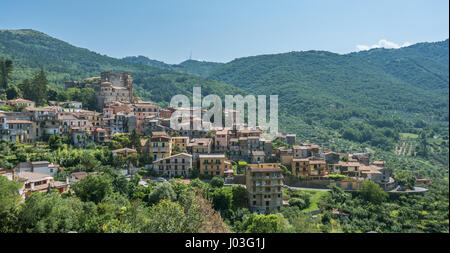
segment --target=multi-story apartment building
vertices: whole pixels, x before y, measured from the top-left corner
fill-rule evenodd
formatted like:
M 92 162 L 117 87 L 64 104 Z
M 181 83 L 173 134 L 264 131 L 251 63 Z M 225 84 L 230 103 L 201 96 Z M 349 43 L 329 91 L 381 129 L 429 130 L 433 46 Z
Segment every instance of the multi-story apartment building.
M 200 154 L 210 154 L 212 150 L 212 139 L 208 138 L 195 138 L 191 140 L 191 141 L 188 145 L 188 150 L 194 157 L 195 158 Z
M 33 125 L 35 125 L 32 121 L 26 120 L 12 120 L 6 119 L 6 127 L 7 128 L 1 129 L 0 134 L 1 138 L 5 140 L 8 140 L 12 142 L 17 142 L 21 143 L 25 142 L 29 142 L 33 141 L 33 132 L 34 128 Z M 1 119 L 4 120 L 5 118 Z
M 198 159 L 199 161 L 198 165 L 199 167 L 200 174 L 205 174 L 224 177 L 225 176 L 229 176 L 233 175 L 233 171 L 231 163 L 226 157 L 225 154 L 200 154 Z
M 249 164 L 246 173 L 246 186 L 249 196 L 248 198 L 250 210 L 254 212 L 263 213 L 267 213 L 275 209 L 279 210 L 282 205 L 282 189 L 283 181 L 282 170 L 278 164 L 260 163 L 262 164 Z
M 185 153 L 181 153 L 179 154 L 173 155 L 153 162 L 153 167 L 155 171 L 164 176 L 171 177 L 180 177 L 178 176 L 187 177 L 190 175 L 190 168 L 192 168 L 192 155 Z
M 133 104 L 133 112 L 136 117 L 137 132 L 140 134 L 144 134 L 145 128 L 144 119 L 148 117 L 154 117 L 158 116 L 159 107 L 155 105 L 151 102 L 146 102 L 140 101 L 137 103 Z
M 324 176 L 328 174 L 327 165 L 325 161 L 321 159 L 305 158 L 294 159 L 292 160 L 291 169 L 293 174 L 297 176 Z
M 229 138 L 228 129 L 222 129 L 224 130 L 216 131 L 214 138 L 214 147 L 215 151 L 220 152 L 226 152 L 228 149 L 228 144 Z
M 145 141 L 143 149 L 146 152 L 156 160 L 162 159 L 171 156 L 172 146 L 172 141 L 170 136 L 169 136 L 164 132 L 154 132 L 153 135 L 149 139 Z

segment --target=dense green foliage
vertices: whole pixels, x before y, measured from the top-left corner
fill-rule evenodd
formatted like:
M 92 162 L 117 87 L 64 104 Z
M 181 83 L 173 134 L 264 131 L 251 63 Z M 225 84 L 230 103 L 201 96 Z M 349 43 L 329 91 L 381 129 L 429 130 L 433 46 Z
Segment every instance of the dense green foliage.
M 379 49 L 343 55 L 320 51 L 296 52 L 240 58 L 218 67 L 208 78 L 232 84 L 252 94 L 278 95 L 281 130 L 294 133 L 303 141 L 308 140 L 331 145 L 333 137 L 359 143 L 364 143 L 384 150 L 393 151 L 399 140 L 401 132 L 410 133 L 418 133 L 425 127 L 439 128 L 439 135 L 448 136 L 448 113 L 449 109 L 448 90 L 449 77 L 448 72 L 448 40 L 442 42 L 417 44 L 409 47 L 396 50 Z
M 143 64 L 158 68 L 172 71 L 180 73 L 190 74 L 198 76 L 205 78 L 209 76 L 215 69 L 223 64 L 223 63 L 210 62 L 193 60 L 188 60 L 184 61 L 179 64 L 167 64 L 163 62 L 155 60 L 150 59 L 144 56 L 132 56 L 128 57 L 121 58 L 122 60 L 132 63 L 136 63 Z
M 12 82 L 18 84 L 24 80 L 31 77 L 33 73 L 43 68 L 46 72 L 48 83 L 53 87 L 62 89 L 66 80 L 82 80 L 89 77 L 98 76 L 103 71 L 117 71 L 121 72 L 128 71 L 132 73 L 137 94 L 144 99 L 168 105 L 173 95 L 182 94 L 191 96 L 193 86 L 202 87 L 202 95 L 215 94 L 219 95 L 243 93 L 233 86 L 216 81 L 212 81 L 186 74 L 182 74 L 141 64 L 135 64 L 95 53 L 86 49 L 75 47 L 67 43 L 33 30 L 0 30 L 0 59 L 12 59 L 14 63 L 13 78 Z
M 251 214 L 247 208 L 247 190 L 240 186 L 223 186 L 223 181 L 214 177 L 209 185 L 197 178 L 188 186 L 181 183 L 151 184 L 147 187 L 139 184 L 140 176 L 152 174 L 140 167 L 139 175 L 128 180 L 117 172 L 131 164 L 137 167 L 151 163 L 152 159 L 142 154 L 112 157 L 111 150 L 126 147 L 134 149 L 141 139 L 134 133 L 114 136 L 107 146 L 98 146 L 91 143 L 81 149 L 73 147 L 70 137 L 49 136 L 45 143 L 22 144 L 0 141 L 0 168 L 12 169 L 18 162 L 46 160 L 63 166 L 54 179 L 62 180 L 73 171 L 97 172 L 98 176 L 89 176 L 73 185 L 74 195 L 67 193 L 59 196 L 53 192 L 32 194 L 22 205 L 17 194 L 19 185 L 0 178 L 0 232 L 212 232 L 359 232 L 448 232 L 448 156 L 449 152 L 448 115 L 448 40 L 436 43 L 423 43 L 396 50 L 377 49 L 344 55 L 313 51 L 241 58 L 226 64 L 189 61 L 174 66 L 155 61 L 149 63 L 143 59 L 127 58 L 133 63 L 100 55 L 68 44 L 32 30 L 0 31 L 0 99 L 10 99 L 22 96 L 42 105 L 49 101 L 81 100 L 86 108 L 95 109 L 95 97 L 92 89 L 76 89 L 62 90 L 63 80 L 81 80 L 108 70 L 132 72 L 137 93 L 144 98 L 166 105 L 174 94 L 191 95 L 193 86 L 202 86 L 202 94 L 279 94 L 280 130 L 296 133 L 300 141 L 317 143 L 338 152 L 371 152 L 374 160 L 385 160 L 388 166 L 393 169 L 400 184 L 410 188 L 415 186 L 415 175 L 434 179 L 427 193 L 412 195 L 387 195 L 374 183 L 365 183 L 359 191 L 351 194 L 334 187 L 331 192 L 311 193 L 304 191 L 287 191 L 289 207 L 282 207 L 281 211 L 268 215 Z M 314 218 L 308 212 L 319 208 L 323 212 Z M 241 173 L 246 164 L 240 162 L 233 167 Z M 23 108 L 4 106 L 0 110 L 19 111 Z M 280 141 L 273 141 L 274 148 L 288 145 Z M 187 74 L 181 74 L 176 72 L 188 73 L 209 78 L 209 80 Z M 289 168 L 283 167 L 284 173 L 289 175 Z M 195 169 L 194 177 L 201 176 Z
M 320 205 L 323 212 L 321 215 L 322 223 L 325 229 L 329 229 L 333 225 L 339 224 L 339 229 L 345 232 L 367 232 L 371 231 L 382 232 L 433 232 L 448 233 L 449 229 L 448 204 L 448 177 L 434 184 L 429 186 L 429 191 L 422 194 L 393 194 L 389 196 L 381 196 L 387 193 L 378 191 L 375 187 L 370 186 L 357 193 L 352 194 L 344 192 L 342 189 L 334 187 L 331 191 L 322 198 Z M 342 214 L 337 216 L 332 214 L 331 210 L 337 210 Z

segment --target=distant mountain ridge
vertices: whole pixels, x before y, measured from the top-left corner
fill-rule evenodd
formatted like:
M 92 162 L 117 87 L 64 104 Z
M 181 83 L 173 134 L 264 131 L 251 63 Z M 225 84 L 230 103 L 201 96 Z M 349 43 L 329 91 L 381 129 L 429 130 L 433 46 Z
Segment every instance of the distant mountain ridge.
M 216 81 L 207 80 L 197 76 L 175 72 L 169 69 L 163 69 L 141 64 L 136 64 L 99 54 L 86 49 L 77 47 L 65 42 L 51 37 L 41 32 L 29 29 L 0 31 L 0 58 L 11 58 L 14 62 L 14 68 L 13 77 L 16 84 L 26 78 L 30 78 L 33 72 L 42 68 L 46 71 L 49 82 L 53 86 L 62 88 L 66 80 L 81 80 L 88 77 L 97 76 L 103 71 L 108 71 L 131 72 L 133 77 L 136 91 L 142 98 L 166 104 L 170 102 L 171 97 L 178 94 L 191 95 L 193 86 L 201 86 L 203 94 L 216 94 L 220 96 L 227 94 L 243 93 L 243 91 L 233 86 Z
M 122 58 L 122 60 L 132 63 L 135 63 L 147 65 L 158 68 L 172 71 L 182 73 L 190 74 L 202 77 L 207 77 L 218 67 L 222 65 L 223 63 L 212 62 L 192 60 L 191 59 L 184 61 L 179 64 L 167 64 L 161 61 L 149 59 L 149 58 L 141 55 L 139 56 L 130 56 Z
M 449 81 L 448 66 L 449 55 L 448 50 L 449 43 L 448 39 L 441 42 L 416 44 L 409 47 L 398 49 L 377 49 L 342 55 L 324 51 L 315 51 L 295 52 L 239 58 L 218 67 L 208 78 L 232 84 L 245 90 L 260 94 L 278 94 L 280 101 L 288 107 L 304 105 L 293 111 L 298 113 L 307 111 L 315 107 L 322 107 L 329 104 L 338 104 L 349 107 L 367 107 L 371 110 L 388 110 L 425 114 L 429 113 L 444 114 L 448 119 L 448 85 Z

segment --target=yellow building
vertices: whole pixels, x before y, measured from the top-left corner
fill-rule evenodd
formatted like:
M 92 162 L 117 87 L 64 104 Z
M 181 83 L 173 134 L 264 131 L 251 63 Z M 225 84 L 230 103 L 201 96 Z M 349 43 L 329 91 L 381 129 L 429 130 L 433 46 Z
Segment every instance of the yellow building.
M 157 160 L 169 157 L 171 156 L 172 148 L 172 141 L 171 137 L 167 135 L 163 132 L 154 132 L 154 135 L 151 137 L 145 142 L 144 149 L 154 160 Z
M 172 148 L 175 148 L 177 145 L 181 151 L 182 152 L 187 152 L 187 146 L 189 142 L 189 137 L 185 136 L 179 136 L 175 137 L 172 137 Z
M 292 172 L 294 175 L 299 176 L 323 176 L 328 174 L 327 165 L 325 161 L 320 159 L 301 158 L 299 159 L 293 159 L 291 164 Z
M 230 161 L 226 158 L 225 154 L 200 154 L 199 157 L 199 168 L 200 174 L 205 174 L 224 177 L 222 176 L 226 175 L 230 175 L 230 169 L 232 172 L 232 166 Z

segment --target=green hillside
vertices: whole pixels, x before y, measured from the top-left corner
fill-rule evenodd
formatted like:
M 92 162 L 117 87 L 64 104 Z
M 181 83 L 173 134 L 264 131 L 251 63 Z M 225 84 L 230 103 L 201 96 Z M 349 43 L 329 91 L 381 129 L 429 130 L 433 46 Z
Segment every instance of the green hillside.
M 62 88 L 65 80 L 81 80 L 87 77 L 98 76 L 101 71 L 128 71 L 132 73 L 137 93 L 143 98 L 166 104 L 170 102 L 172 96 L 178 94 L 191 95 L 193 86 L 201 86 L 204 94 L 215 94 L 219 95 L 241 93 L 239 88 L 216 81 L 211 81 L 192 75 L 184 74 L 140 64 L 135 64 L 103 55 L 81 48 L 73 46 L 63 41 L 51 37 L 43 33 L 32 30 L 0 30 L 0 58 L 11 58 L 14 62 L 14 83 L 18 83 L 25 78 L 30 78 L 33 72 L 42 68 L 46 71 L 48 80 L 52 86 Z
M 174 71 L 174 72 L 190 74 L 202 77 L 207 77 L 217 68 L 224 63 L 209 62 L 205 61 L 189 60 L 184 61 L 179 64 L 167 64 L 163 62 L 155 60 L 150 59 L 144 56 L 130 56 L 122 58 L 122 60 L 133 63 L 145 64 L 146 65 L 162 69 Z
M 279 95 L 279 105 L 281 130 L 297 134 L 299 140 L 319 143 L 339 152 L 350 151 L 354 152 L 373 151 L 378 156 L 402 167 L 423 168 L 422 158 L 431 167 L 448 168 L 448 120 L 449 110 L 448 87 L 449 80 L 448 67 L 449 56 L 448 49 L 449 40 L 433 43 L 422 43 L 396 50 L 390 49 L 379 49 L 343 55 L 321 51 L 296 52 L 240 58 L 219 66 L 208 78 L 232 84 L 255 95 L 268 94 Z M 403 144 L 399 133 L 421 134 L 425 136 L 444 139 L 436 148 L 424 141 L 419 145 L 414 146 L 415 150 L 400 163 L 394 152 Z
M 401 137 L 401 133 L 420 135 L 424 138 L 418 144 L 408 146 L 408 156 L 416 156 L 448 168 L 448 159 L 443 159 L 448 153 L 448 40 L 436 43 L 423 43 L 396 50 L 379 49 L 343 55 L 320 51 L 297 52 L 241 58 L 225 64 L 194 61 L 187 61 L 177 65 L 170 65 L 143 57 L 132 58 L 138 63 L 132 63 L 102 55 L 85 49 L 76 47 L 33 30 L 1 30 L 0 35 L 0 58 L 11 58 L 14 62 L 13 83 L 18 84 L 25 78 L 31 78 L 33 72 L 43 67 L 52 86 L 62 88 L 65 80 L 81 80 L 87 77 L 98 76 L 101 71 L 129 71 L 133 76 L 137 94 L 143 98 L 167 105 L 173 95 L 180 94 L 191 95 L 193 86 L 202 86 L 203 95 L 210 94 L 274 94 L 279 95 L 280 131 L 296 133 L 300 140 L 319 143 L 339 152 L 375 150 L 389 156 L 405 144 Z M 442 140 L 439 144 L 426 142 L 430 137 Z M 196 76 L 211 72 L 207 79 Z M 179 73 L 181 68 L 194 75 Z

